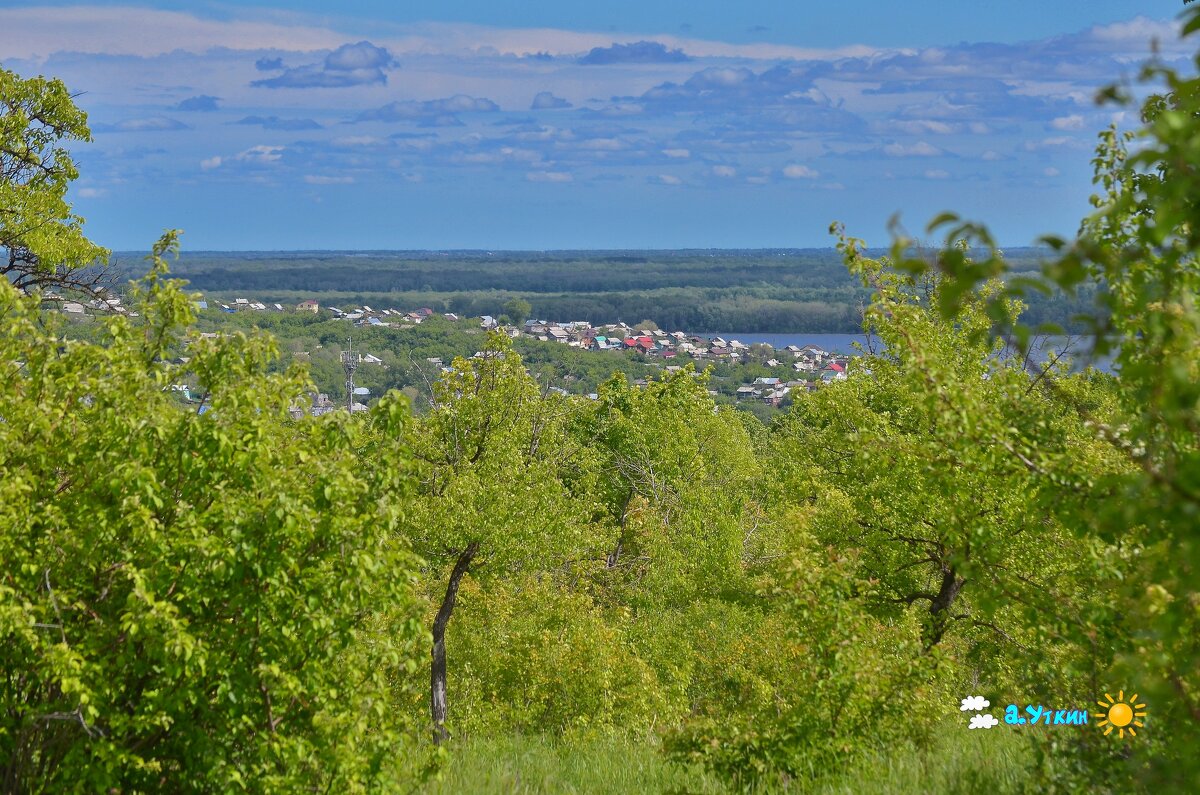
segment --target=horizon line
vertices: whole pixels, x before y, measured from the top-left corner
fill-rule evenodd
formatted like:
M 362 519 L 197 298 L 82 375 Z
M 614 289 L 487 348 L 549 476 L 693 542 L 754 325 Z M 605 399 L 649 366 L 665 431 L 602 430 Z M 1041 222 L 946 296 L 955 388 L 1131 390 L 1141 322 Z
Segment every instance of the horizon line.
M 462 248 L 328 249 L 199 249 L 179 251 L 180 256 L 204 254 L 342 254 L 376 255 L 387 254 L 545 254 L 578 253 L 606 254 L 611 253 L 674 253 L 707 252 L 751 253 L 756 252 L 793 252 L 836 251 L 836 246 L 800 246 L 796 247 L 704 247 L 620 248 Z M 1008 246 L 998 245 L 997 251 L 1038 250 L 1051 250 L 1049 246 L 1029 245 Z M 111 249 L 112 255 L 142 255 L 147 249 Z M 891 246 L 867 246 L 860 250 L 889 252 Z M 984 247 L 971 247 L 971 251 L 982 251 Z M 934 250 L 934 246 L 922 246 L 927 249 Z

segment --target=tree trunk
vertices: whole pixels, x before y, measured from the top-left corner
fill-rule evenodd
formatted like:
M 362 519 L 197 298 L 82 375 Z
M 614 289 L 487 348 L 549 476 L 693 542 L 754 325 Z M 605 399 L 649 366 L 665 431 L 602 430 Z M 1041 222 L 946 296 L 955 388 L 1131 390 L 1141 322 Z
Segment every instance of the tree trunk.
M 631 488 L 627 495 L 622 508 L 619 525 L 619 535 L 615 547 L 606 557 L 606 568 L 611 569 L 615 568 L 619 561 L 623 546 L 625 535 L 629 507 L 636 490 Z
M 939 643 L 945 633 L 949 619 L 949 610 L 965 583 L 965 579 L 959 578 L 953 566 L 943 566 L 942 571 L 943 575 L 939 592 L 931 602 L 929 610 L 930 614 L 930 624 L 926 634 L 925 647 L 927 651 Z
M 445 631 L 454 608 L 461 579 L 466 574 L 479 547 L 479 542 L 471 542 L 460 554 L 451 573 L 443 599 L 434 621 L 432 631 L 433 638 L 431 672 L 431 685 L 430 706 L 433 725 L 433 738 L 435 745 L 441 744 L 449 736 L 445 728 L 447 709 L 447 682 L 445 636 Z

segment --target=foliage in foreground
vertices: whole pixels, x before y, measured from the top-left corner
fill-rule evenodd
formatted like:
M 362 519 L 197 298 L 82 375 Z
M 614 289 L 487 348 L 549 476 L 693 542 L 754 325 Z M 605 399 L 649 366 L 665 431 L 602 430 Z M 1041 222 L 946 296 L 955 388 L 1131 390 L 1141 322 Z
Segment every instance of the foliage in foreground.
M 1115 411 L 1104 412 L 1058 378 L 1045 379 L 1045 389 L 1075 409 L 1090 431 L 1123 465 L 1106 476 L 1058 488 L 1062 515 L 1082 538 L 1125 551 L 1130 563 L 1120 583 L 1108 588 L 1109 610 L 1085 615 L 1081 623 L 1062 608 L 1046 612 L 1074 645 L 1096 648 L 1111 656 L 1107 679 L 1133 683 L 1157 712 L 1154 722 L 1163 729 L 1147 754 L 1133 756 L 1150 766 L 1142 779 L 1195 789 L 1200 785 L 1200 765 L 1193 751 L 1200 742 L 1200 443 L 1200 168 L 1200 79 L 1153 62 L 1143 69 L 1142 80 L 1158 82 L 1163 90 L 1142 104 L 1143 128 L 1134 134 L 1103 133 L 1095 155 L 1096 212 L 1084 220 L 1076 240 L 1047 239 L 1057 254 L 1038 275 L 982 296 L 995 332 L 1026 341 L 1035 330 L 1012 311 L 1010 299 L 1027 293 L 1098 286 L 1106 320 L 1095 328 L 1099 350 L 1116 349 L 1120 380 Z M 942 317 L 956 317 L 964 303 L 979 300 L 981 284 L 1007 271 L 987 228 L 946 214 L 930 226 L 945 229 L 948 242 L 963 240 L 990 248 L 992 255 L 973 262 L 949 245 L 934 265 L 903 257 L 904 239 L 895 241 L 896 267 L 911 273 L 938 272 L 943 287 L 938 308 Z M 1040 470 L 1056 456 L 1039 435 L 1028 435 L 1024 455 Z M 1184 13 L 1184 36 L 1200 32 L 1200 8 Z M 1104 98 L 1129 105 L 1133 99 L 1114 87 Z
M 69 185 L 79 174 L 66 146 L 72 142 L 92 140 L 84 112 L 76 106 L 66 86 L 59 80 L 40 78 L 25 79 L 0 67 L 0 252 L 0 276 L 19 287 L 52 286 L 88 290 L 104 285 L 104 267 L 95 267 L 106 262 L 109 252 L 88 240 L 82 230 L 83 219 L 72 213 L 66 195 Z
M 38 315 L 34 304 L 0 281 L 0 468 L 5 474 L 0 513 L 0 785 L 6 792 L 47 791 L 281 790 L 312 786 L 347 791 L 368 785 L 397 741 L 402 724 L 393 717 L 394 679 L 412 667 L 423 643 L 410 586 L 414 560 L 396 534 L 407 475 L 402 461 L 387 455 L 365 470 L 356 455 L 368 435 L 404 423 L 405 412 L 393 402 L 376 408 L 369 428 L 336 420 L 290 424 L 285 411 L 304 385 L 296 375 L 266 375 L 274 351 L 270 339 L 186 340 L 190 366 L 206 384 L 203 413 L 180 407 L 169 388 L 181 330 L 192 320 L 190 299 L 173 283 L 162 280 L 162 259 L 135 296 L 143 324 L 117 317 L 108 322 L 105 344 L 62 342 Z

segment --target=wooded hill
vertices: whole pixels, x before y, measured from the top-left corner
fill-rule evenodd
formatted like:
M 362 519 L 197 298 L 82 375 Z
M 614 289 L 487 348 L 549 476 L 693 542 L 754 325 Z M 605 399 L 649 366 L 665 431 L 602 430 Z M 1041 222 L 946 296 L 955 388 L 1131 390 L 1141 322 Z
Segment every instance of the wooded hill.
M 503 304 L 514 297 L 528 300 L 535 317 L 598 323 L 653 321 L 661 327 L 699 332 L 855 333 L 861 329 L 862 311 L 871 293 L 847 274 L 837 251 L 830 249 L 738 251 L 425 252 L 188 252 L 173 265 L 173 275 L 187 279 L 194 289 L 226 299 L 247 294 L 262 300 L 295 303 L 310 297 L 324 304 L 379 304 L 429 308 L 466 316 L 501 315 Z M 1075 333 L 1086 330 L 1073 316 L 1096 311 L 1089 289 L 1069 298 L 1056 289 L 1048 296 L 1037 294 L 1028 297 L 1026 315 L 1032 323 L 1054 322 Z M 1047 250 L 1016 249 L 1005 252 L 1014 276 L 1037 269 Z M 140 255 L 118 254 L 116 263 L 131 276 L 144 269 Z

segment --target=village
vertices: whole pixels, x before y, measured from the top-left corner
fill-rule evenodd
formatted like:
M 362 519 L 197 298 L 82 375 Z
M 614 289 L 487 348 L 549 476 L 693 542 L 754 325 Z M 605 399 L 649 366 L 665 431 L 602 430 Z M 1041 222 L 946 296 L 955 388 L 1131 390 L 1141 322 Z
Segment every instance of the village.
M 513 339 L 523 337 L 562 344 L 579 350 L 624 352 L 661 365 L 664 373 L 678 372 L 687 362 L 694 362 L 698 370 L 710 363 L 756 363 L 775 372 L 787 371 L 791 375 L 760 375 L 737 386 L 733 398 L 738 402 L 759 402 L 778 408 L 794 390 L 815 390 L 824 384 L 845 379 L 850 357 L 810 344 L 775 348 L 765 343 L 744 343 L 735 338 L 708 337 L 679 330 L 669 332 L 658 328 L 631 326 L 623 322 L 595 326 L 586 321 L 554 321 L 532 318 L 517 324 L 485 314 L 472 322 L 453 313 L 438 313 L 426 306 L 411 310 L 363 306 L 348 308 L 321 306 L 317 300 L 303 300 L 293 306 L 240 297 L 228 302 L 197 300 L 196 308 L 233 314 L 245 312 L 290 312 L 328 316 L 358 327 L 401 329 L 418 325 L 437 314 L 454 323 L 476 322 L 481 330 L 503 333 Z M 53 294 L 45 299 L 66 314 L 80 316 L 89 313 L 119 313 L 137 316 L 123 306 L 120 297 L 108 294 L 88 302 L 69 301 Z M 322 413 L 346 407 L 322 394 L 313 398 L 312 413 Z M 382 359 L 366 351 L 355 353 L 355 364 L 382 366 Z M 442 361 L 429 360 L 435 366 L 446 367 Z M 359 410 L 366 409 L 360 402 L 355 405 Z
M 525 336 L 544 341 L 552 341 L 583 350 L 628 352 L 662 362 L 664 372 L 680 371 L 684 362 L 694 361 L 699 369 L 709 362 L 738 363 L 752 358 L 771 369 L 790 369 L 793 377 L 759 376 L 737 387 L 736 401 L 758 401 L 778 407 L 793 390 L 813 390 L 825 383 L 845 379 L 850 357 L 827 351 L 814 344 L 792 345 L 777 349 L 764 343 L 747 344 L 732 338 L 706 337 L 678 330 L 669 332 L 656 328 L 635 328 L 623 322 L 596 326 L 586 321 L 551 321 L 543 319 L 528 319 L 519 324 L 505 323 L 493 316 L 483 315 L 478 318 L 479 327 L 486 331 L 496 331 L 514 338 Z M 356 326 L 400 328 L 417 325 L 437 313 L 426 306 L 411 311 L 364 306 L 347 309 L 320 306 L 316 300 L 305 300 L 296 305 L 296 311 L 316 314 L 325 311 Z M 239 298 L 232 304 L 218 304 L 222 312 L 269 311 L 265 303 Z M 359 359 L 363 364 L 379 364 L 379 358 L 365 352 Z M 441 313 L 452 322 L 463 320 L 453 313 Z M 273 304 L 274 311 L 284 311 L 281 305 Z

